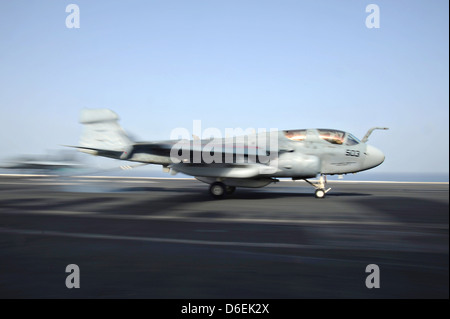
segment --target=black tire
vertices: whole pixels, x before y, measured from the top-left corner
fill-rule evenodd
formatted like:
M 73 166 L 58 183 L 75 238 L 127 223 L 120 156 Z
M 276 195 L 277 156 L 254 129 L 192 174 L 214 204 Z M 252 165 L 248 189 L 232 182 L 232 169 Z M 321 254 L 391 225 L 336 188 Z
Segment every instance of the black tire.
M 211 184 L 209 189 L 210 193 L 211 196 L 215 199 L 221 199 L 225 196 L 226 192 L 226 185 L 220 182 L 216 182 Z
M 317 189 L 315 192 L 315 197 L 320 199 L 325 198 L 326 193 L 324 189 Z

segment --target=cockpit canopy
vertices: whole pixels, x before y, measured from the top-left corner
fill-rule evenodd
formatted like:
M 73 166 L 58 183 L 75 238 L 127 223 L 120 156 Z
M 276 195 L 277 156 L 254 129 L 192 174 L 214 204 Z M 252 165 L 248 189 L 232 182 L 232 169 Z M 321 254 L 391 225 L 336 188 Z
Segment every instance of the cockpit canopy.
M 307 130 L 303 129 L 304 130 L 294 130 L 284 131 L 285 137 L 291 140 L 296 141 L 302 141 L 306 138 L 306 134 Z
M 319 134 L 320 138 L 332 144 L 336 144 L 340 145 L 344 143 L 345 132 L 337 130 L 322 129 L 318 129 Z
M 332 144 L 340 145 L 344 144 L 350 146 L 359 144 L 360 140 L 351 134 L 343 131 L 338 130 L 326 129 L 318 129 L 319 137 L 323 140 Z M 300 130 L 292 130 L 284 131 L 285 137 L 291 140 L 296 141 L 304 141 L 307 136 L 307 129 L 302 129 Z
M 350 146 L 359 144 L 360 143 L 362 142 L 357 138 L 351 134 L 349 133 L 347 133 L 347 139 L 345 144 Z

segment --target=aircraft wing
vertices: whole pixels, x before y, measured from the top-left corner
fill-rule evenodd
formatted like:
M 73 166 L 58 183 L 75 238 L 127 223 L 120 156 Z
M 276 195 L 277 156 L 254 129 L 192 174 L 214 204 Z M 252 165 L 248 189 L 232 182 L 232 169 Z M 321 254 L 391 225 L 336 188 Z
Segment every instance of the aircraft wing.
M 107 109 L 83 109 L 80 116 L 80 122 L 85 125 L 80 141 L 80 146 L 75 146 L 79 151 L 94 155 L 129 161 L 152 164 L 159 164 L 176 172 L 180 172 L 194 176 L 208 176 L 238 178 L 249 178 L 256 177 L 274 169 L 260 161 L 268 161 L 269 152 L 254 145 L 232 143 L 239 137 L 202 140 L 194 136 L 194 140 L 183 139 L 148 142 L 137 142 L 132 140 L 119 125 L 117 114 Z
M 159 164 L 163 165 L 172 169 L 172 174 L 179 172 L 188 175 L 206 177 L 241 178 L 254 178 L 275 173 L 276 167 L 252 161 L 252 157 L 248 154 L 248 150 L 220 149 L 215 151 L 221 159 L 223 163 L 206 163 L 202 156 L 201 149 L 192 145 L 192 141 L 188 141 L 186 151 L 179 158 L 179 163 L 173 163 L 171 159 L 171 152 L 172 148 L 177 141 L 171 140 L 151 143 L 138 143 L 134 144 L 127 150 L 116 151 L 80 146 L 75 146 L 79 150 L 89 154 L 117 159 L 124 159 L 137 162 Z M 190 163 L 195 159 L 200 159 L 199 163 Z
M 88 154 L 112 158 L 126 160 L 159 164 L 167 164 L 167 161 L 157 162 L 150 160 L 153 157 L 170 159 L 173 154 L 182 162 L 195 162 L 204 163 L 204 150 L 203 148 L 209 141 L 197 144 L 193 141 L 185 141 L 182 147 L 176 148 L 181 152 L 172 152 L 173 146 L 181 141 L 167 140 L 169 141 L 151 142 L 142 142 L 136 143 L 117 149 L 106 149 L 87 146 L 70 146 Z M 229 162 L 234 163 L 239 162 L 238 158 L 245 159 L 240 162 L 249 162 L 248 158 L 253 156 L 257 158 L 261 155 L 259 152 L 257 157 L 255 151 L 251 151 L 247 148 L 238 149 L 230 147 L 223 147 L 219 148 L 215 147 L 212 151 L 216 156 L 221 158 L 222 163 Z M 270 154 L 265 151 L 263 155 L 267 156 Z

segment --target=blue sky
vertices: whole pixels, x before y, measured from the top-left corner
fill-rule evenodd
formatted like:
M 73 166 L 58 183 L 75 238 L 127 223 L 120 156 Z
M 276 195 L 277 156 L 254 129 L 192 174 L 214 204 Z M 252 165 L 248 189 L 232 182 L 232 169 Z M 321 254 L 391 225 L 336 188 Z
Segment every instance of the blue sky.
M 388 126 L 391 130 L 375 132 L 368 142 L 385 151 L 386 161 L 377 170 L 381 172 L 448 172 L 449 164 L 449 2 L 444 0 L 422 1 L 329 1 L 251 0 L 231 1 L 215 0 L 103 1 L 17 0 L 0 2 L 0 159 L 19 154 L 41 154 L 62 144 L 76 145 L 81 131 L 78 116 L 81 108 L 108 107 L 120 114 L 122 126 L 143 140 L 169 139 L 172 129 L 179 127 L 192 128 L 192 120 L 201 120 L 203 127 L 232 128 L 276 128 L 283 129 L 325 127 L 346 130 L 361 138 L 371 126 Z M 372 2 L 380 7 L 380 29 L 367 29 L 365 8 Z M 80 9 L 80 29 L 66 29 L 66 5 L 76 3 Z

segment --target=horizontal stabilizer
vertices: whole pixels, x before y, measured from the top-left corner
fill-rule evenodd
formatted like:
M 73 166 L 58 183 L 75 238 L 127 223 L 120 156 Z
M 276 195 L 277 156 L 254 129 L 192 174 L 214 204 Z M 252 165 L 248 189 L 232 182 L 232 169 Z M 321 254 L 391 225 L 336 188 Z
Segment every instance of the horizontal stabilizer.
M 92 155 L 99 156 L 107 157 L 109 158 L 120 159 L 123 154 L 123 151 L 106 150 L 104 149 L 93 148 L 78 146 L 74 146 L 64 145 L 64 146 L 78 149 L 81 152 Z

